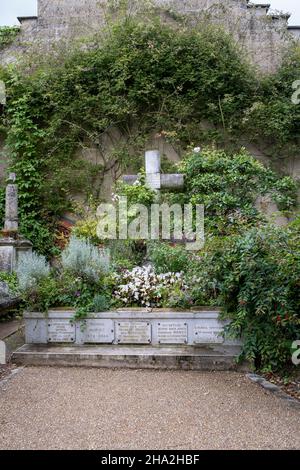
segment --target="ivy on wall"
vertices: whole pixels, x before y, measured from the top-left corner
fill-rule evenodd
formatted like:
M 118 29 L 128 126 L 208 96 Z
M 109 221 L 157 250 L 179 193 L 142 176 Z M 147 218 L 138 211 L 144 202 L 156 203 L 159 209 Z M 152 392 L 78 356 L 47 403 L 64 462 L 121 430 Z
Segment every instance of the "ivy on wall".
M 284 158 L 294 156 L 299 156 L 300 130 L 300 105 L 296 105 L 292 99 L 293 91 L 293 83 L 300 78 L 300 42 L 293 44 L 284 58 L 282 65 L 276 73 L 271 75 L 266 76 L 261 79 L 260 86 L 251 106 L 246 113 L 243 120 L 243 126 L 253 140 L 261 143 L 263 138 L 265 143 L 264 148 L 266 155 L 270 155 L 274 158 Z
M 2 49 L 13 42 L 18 34 L 19 34 L 20 28 L 16 26 L 0 26 L 0 50 Z

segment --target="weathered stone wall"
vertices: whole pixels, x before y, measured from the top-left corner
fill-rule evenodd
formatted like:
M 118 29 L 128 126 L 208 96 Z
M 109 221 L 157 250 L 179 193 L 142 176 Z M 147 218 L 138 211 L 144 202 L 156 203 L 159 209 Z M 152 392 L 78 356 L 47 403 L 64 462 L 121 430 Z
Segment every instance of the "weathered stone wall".
M 190 21 L 195 23 L 204 20 L 222 25 L 233 34 L 239 44 L 246 50 L 253 62 L 265 71 L 271 71 L 275 69 L 280 61 L 281 53 L 286 44 L 287 37 L 291 34 L 296 36 L 300 34 L 297 28 L 288 29 L 287 21 L 288 15 L 268 15 L 268 5 L 253 5 L 247 0 L 148 0 L 147 4 L 151 4 L 158 8 L 165 18 L 174 19 L 177 13 L 187 15 Z M 33 47 L 48 48 L 62 40 L 73 40 L 102 29 L 109 15 L 117 14 L 119 1 L 115 0 L 38 0 L 38 17 L 21 18 L 21 34 L 14 44 L 0 53 L 0 63 L 6 63 L 16 58 L 21 53 Z M 141 7 L 141 1 L 131 0 L 129 4 L 129 13 L 136 13 Z

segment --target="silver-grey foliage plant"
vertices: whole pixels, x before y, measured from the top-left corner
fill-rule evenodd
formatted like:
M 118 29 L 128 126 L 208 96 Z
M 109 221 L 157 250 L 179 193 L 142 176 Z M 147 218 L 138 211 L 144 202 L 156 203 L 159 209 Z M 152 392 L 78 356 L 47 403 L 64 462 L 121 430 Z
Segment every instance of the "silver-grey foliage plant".
M 25 291 L 31 289 L 36 286 L 38 282 L 46 278 L 50 275 L 50 267 L 46 260 L 44 256 L 33 253 L 25 253 L 20 259 L 17 265 L 16 271 L 18 279 L 20 290 Z
M 87 241 L 78 238 L 73 236 L 70 240 L 69 244 L 62 254 L 62 265 L 64 269 L 76 275 L 82 276 L 92 282 L 97 282 L 102 275 L 108 272 L 109 268 L 109 259 L 102 254 L 99 249 Z

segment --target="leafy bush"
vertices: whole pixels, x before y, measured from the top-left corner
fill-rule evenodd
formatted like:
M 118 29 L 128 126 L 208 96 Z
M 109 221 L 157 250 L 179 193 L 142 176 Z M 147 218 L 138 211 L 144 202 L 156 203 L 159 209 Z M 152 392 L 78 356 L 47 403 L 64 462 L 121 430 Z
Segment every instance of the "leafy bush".
M 53 308 L 60 305 L 58 301 L 59 295 L 59 285 L 56 279 L 52 276 L 47 276 L 47 277 L 39 279 L 35 284 L 30 287 L 28 286 L 26 289 L 22 290 L 22 299 L 24 304 L 25 310 L 30 311 L 43 312 L 47 312 L 49 308 Z
M 206 149 L 201 154 L 192 152 L 183 161 L 180 167 L 185 176 L 185 192 L 180 195 L 176 194 L 170 196 L 172 200 L 194 204 L 204 204 L 205 210 L 205 220 L 206 234 L 212 233 L 223 235 L 242 232 L 247 228 L 257 224 L 264 219 L 255 207 L 258 196 L 268 195 L 277 203 L 280 210 L 292 211 L 296 201 L 296 184 L 290 176 L 282 178 L 252 157 L 243 149 L 237 154 L 229 154 L 222 150 Z
M 8 295 L 14 296 L 18 294 L 18 281 L 17 277 L 15 273 L 12 273 L 0 272 L 0 297 L 1 295 L 1 286 L 4 292 Z
M 149 261 L 153 264 L 155 271 L 159 274 L 170 272 L 185 272 L 189 269 L 191 260 L 191 255 L 184 247 L 180 246 L 171 246 L 166 243 L 151 243 L 149 246 L 148 255 Z
M 143 263 L 146 253 L 146 244 L 144 241 L 122 240 L 114 240 L 108 242 L 107 247 L 109 248 L 111 255 L 112 268 L 117 272 L 121 270 L 129 270 Z
M 97 282 L 101 276 L 108 272 L 109 268 L 109 260 L 104 255 L 100 253 L 98 248 L 97 248 L 87 241 L 81 240 L 73 236 L 70 240 L 68 247 L 63 251 L 61 260 L 63 268 L 74 275 L 82 276 L 90 282 Z
M 0 29 L 0 50 L 14 41 L 20 30 L 20 28 L 15 26 L 1 26 Z
M 142 268 L 138 267 L 130 271 L 126 271 L 119 275 L 114 276 L 115 285 L 114 296 L 120 305 L 127 306 L 155 307 L 168 306 L 168 300 L 173 293 L 187 290 L 182 273 L 176 273 L 156 274 L 151 267 L 146 267 Z
M 137 171 L 142 163 L 141 157 L 149 135 L 159 131 L 172 143 L 185 147 L 196 138 L 206 142 L 219 137 L 223 133 L 216 130 L 206 132 L 199 124 L 205 119 L 217 126 L 223 126 L 224 118 L 230 129 L 234 122 L 238 125 L 255 89 L 255 78 L 230 36 L 220 29 L 203 25 L 201 29 L 178 29 L 174 35 L 174 28 L 156 21 L 145 23 L 128 18 L 119 24 L 111 25 L 107 34 L 92 38 L 88 47 L 82 47 L 55 58 L 36 56 L 34 69 L 26 63 L 0 70 L 0 77 L 6 84 L 8 99 L 2 122 L 7 132 L 7 144 L 11 154 L 14 170 L 18 176 L 20 200 L 20 219 L 29 221 L 21 228 L 24 235 L 31 240 L 40 251 L 49 253 L 51 247 L 46 243 L 54 229 L 54 221 L 71 208 L 69 194 L 81 192 L 87 196 L 91 191 L 98 199 L 104 176 L 114 163 L 117 175 L 128 170 Z M 98 138 L 117 126 L 123 137 L 107 156 L 107 164 L 94 165 L 79 156 L 78 148 L 87 140 L 89 146 L 102 150 L 102 142 Z
M 72 231 L 72 234 L 76 237 L 82 239 L 84 239 L 94 244 L 98 244 L 100 241 L 97 235 L 97 226 L 98 222 L 96 218 L 97 217 L 88 217 L 88 218 L 78 221 Z
M 47 262 L 45 257 L 37 254 L 33 252 L 24 254 L 19 261 L 16 270 L 20 289 L 23 291 L 30 290 L 36 286 L 39 282 L 48 278 L 50 274 L 50 268 Z
M 280 154 L 280 165 L 282 168 L 282 156 L 298 156 L 299 152 L 300 122 L 300 106 L 293 103 L 291 97 L 293 90 L 292 85 L 300 76 L 300 47 L 298 42 L 295 42 L 285 56 L 280 68 L 274 74 L 263 77 L 257 94 L 252 105 L 246 113 L 241 124 L 256 142 L 261 142 L 262 137 L 269 145 L 265 147 L 265 152 L 277 159 Z

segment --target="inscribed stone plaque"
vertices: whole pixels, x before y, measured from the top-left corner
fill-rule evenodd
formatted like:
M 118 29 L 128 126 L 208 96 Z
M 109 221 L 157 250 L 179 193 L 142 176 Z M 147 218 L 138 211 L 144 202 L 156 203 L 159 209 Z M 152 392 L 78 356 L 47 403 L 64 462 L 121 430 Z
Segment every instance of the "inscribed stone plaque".
M 179 322 L 173 321 L 167 322 L 161 322 L 157 324 L 157 339 L 160 344 L 187 344 L 188 338 L 187 323 L 183 321 Z
M 225 331 L 221 323 L 216 320 L 211 319 L 207 319 L 195 324 L 194 327 L 194 343 L 197 344 L 222 344 L 224 341 L 222 334 Z
M 69 320 L 59 319 L 48 320 L 48 341 L 51 343 L 71 343 L 75 342 L 75 335 L 76 337 L 75 328 L 75 324 L 71 324 Z
M 116 339 L 119 344 L 151 344 L 151 324 L 148 322 L 116 322 Z
M 112 320 L 90 319 L 87 322 L 85 333 L 85 343 L 105 343 L 109 344 L 114 342 L 114 323 Z

